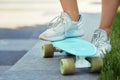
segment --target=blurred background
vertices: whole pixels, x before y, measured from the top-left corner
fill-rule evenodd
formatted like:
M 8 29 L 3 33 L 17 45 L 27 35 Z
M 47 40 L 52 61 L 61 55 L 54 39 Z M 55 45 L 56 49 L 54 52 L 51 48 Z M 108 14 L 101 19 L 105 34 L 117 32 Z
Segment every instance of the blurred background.
M 13 65 L 29 50 L 34 46 L 37 41 L 39 41 L 38 38 L 39 34 L 48 28 L 46 26 L 49 21 L 56 16 L 60 15 L 60 14 L 62 11 L 61 4 L 60 6 L 59 0 L 0 0 L 0 74 L 1 74 L 6 70 L 8 69 Z M 101 0 L 78 0 L 79 9 L 81 13 L 100 13 L 101 11 Z

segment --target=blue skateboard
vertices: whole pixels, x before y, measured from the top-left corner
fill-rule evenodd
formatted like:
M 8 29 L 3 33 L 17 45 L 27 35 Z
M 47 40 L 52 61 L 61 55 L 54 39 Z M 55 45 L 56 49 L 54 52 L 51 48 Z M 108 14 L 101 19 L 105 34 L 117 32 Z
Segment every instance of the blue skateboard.
M 67 74 L 71 74 L 75 73 L 75 68 L 83 68 L 90 67 L 90 71 L 93 72 L 99 72 L 101 69 L 103 65 L 103 63 L 102 58 L 98 58 L 94 57 L 96 53 L 97 49 L 94 45 L 89 42 L 79 38 L 68 38 L 63 40 L 51 42 L 51 44 L 46 44 L 42 46 L 42 54 L 44 58 L 51 57 L 53 57 L 55 51 L 56 52 L 62 52 L 60 53 L 64 52 L 68 54 L 74 55 L 76 58 L 75 60 L 72 58 L 61 59 L 60 62 L 60 70 L 61 74 L 65 75 Z M 87 60 L 85 59 L 88 58 Z

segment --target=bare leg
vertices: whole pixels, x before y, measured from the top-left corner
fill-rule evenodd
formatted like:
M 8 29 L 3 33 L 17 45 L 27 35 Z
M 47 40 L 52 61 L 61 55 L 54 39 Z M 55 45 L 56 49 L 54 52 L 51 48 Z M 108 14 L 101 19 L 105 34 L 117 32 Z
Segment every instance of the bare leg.
M 105 30 L 107 33 L 109 37 L 110 33 L 110 28 L 114 18 L 116 12 L 120 2 L 120 0 L 111 0 L 113 1 L 106 0 L 102 0 L 102 11 L 101 20 L 99 28 Z M 60 0 L 64 13 L 65 12 L 70 16 L 73 21 L 78 21 L 80 17 L 79 14 L 78 5 L 77 4 L 77 0 Z
M 120 2 L 120 0 L 110 0 L 112 1 L 108 0 L 102 0 L 102 11 L 101 20 L 100 27 L 98 28 L 105 30 L 107 33 L 109 38 L 110 32 L 110 28 L 111 26 L 116 12 Z
M 79 12 L 77 2 L 77 0 L 60 0 L 64 13 L 65 12 L 70 16 L 73 21 L 78 21 L 80 16 L 79 17 Z

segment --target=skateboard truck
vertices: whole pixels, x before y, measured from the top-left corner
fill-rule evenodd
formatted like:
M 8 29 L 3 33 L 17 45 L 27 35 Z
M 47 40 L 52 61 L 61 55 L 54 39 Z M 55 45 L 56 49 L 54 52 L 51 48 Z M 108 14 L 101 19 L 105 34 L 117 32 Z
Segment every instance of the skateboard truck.
M 76 56 L 76 60 L 75 65 L 76 68 L 84 68 L 91 67 L 91 65 L 85 58 L 85 57 Z

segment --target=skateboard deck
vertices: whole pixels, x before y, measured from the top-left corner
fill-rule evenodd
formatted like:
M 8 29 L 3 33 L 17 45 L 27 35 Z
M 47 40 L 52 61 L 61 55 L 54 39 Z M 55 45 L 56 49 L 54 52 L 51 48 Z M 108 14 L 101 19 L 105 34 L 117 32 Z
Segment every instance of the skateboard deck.
M 54 46 L 55 47 L 68 53 L 74 55 L 84 57 L 89 57 L 94 56 L 97 50 L 95 46 L 91 43 L 87 41 L 80 38 L 68 38 L 63 40 L 57 41 L 52 42 L 52 43 Z

